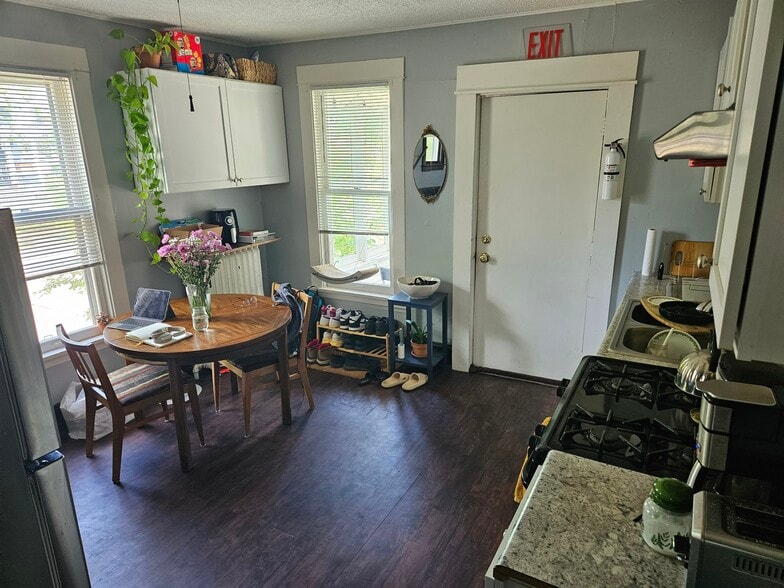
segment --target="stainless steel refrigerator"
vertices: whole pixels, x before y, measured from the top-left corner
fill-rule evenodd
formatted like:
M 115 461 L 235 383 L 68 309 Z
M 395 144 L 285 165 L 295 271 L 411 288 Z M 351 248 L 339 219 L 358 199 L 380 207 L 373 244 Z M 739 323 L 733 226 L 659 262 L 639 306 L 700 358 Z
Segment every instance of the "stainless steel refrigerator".
M 45 377 L 43 364 L 10 209 L 0 209 L 0 341 L 0 586 L 89 586 L 89 579 L 65 462 L 59 450 L 60 440 Z

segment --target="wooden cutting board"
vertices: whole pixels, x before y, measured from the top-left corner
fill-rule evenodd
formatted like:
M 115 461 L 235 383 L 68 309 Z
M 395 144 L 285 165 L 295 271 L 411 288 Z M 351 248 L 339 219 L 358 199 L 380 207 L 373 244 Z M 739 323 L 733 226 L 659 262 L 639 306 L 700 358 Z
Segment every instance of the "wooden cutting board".
M 668 327 L 673 328 L 692 334 L 710 334 L 711 330 L 713 327 L 713 323 L 706 325 L 689 325 L 676 323 L 661 316 L 658 309 L 658 305 L 650 302 L 648 298 L 642 298 L 641 302 L 646 311 L 657 320 Z
M 669 270 L 670 276 L 696 277 L 707 278 L 710 270 L 710 266 L 703 268 L 697 268 L 697 259 L 702 255 L 712 259 L 714 242 L 708 242 L 679 240 L 672 243 L 670 258 Z M 676 262 L 679 258 L 681 261 L 679 266 Z

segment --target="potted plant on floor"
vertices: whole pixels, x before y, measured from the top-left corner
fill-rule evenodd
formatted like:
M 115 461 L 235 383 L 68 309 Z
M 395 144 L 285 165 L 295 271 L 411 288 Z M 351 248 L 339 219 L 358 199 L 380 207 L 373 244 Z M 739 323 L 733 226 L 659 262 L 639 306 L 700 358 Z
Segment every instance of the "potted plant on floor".
M 133 179 L 135 192 L 139 199 L 137 206 L 139 214 L 132 222 L 137 224 L 136 236 L 146 244 L 154 263 L 160 262 L 160 258 L 155 250 L 160 242 L 159 236 L 148 228 L 148 206 L 153 205 L 155 220 L 159 223 L 168 222 L 162 200 L 162 187 L 147 108 L 151 87 L 158 84 L 155 76 L 143 74 L 137 70 L 145 66 L 143 60 L 145 56 L 158 54 L 158 64 L 149 67 L 159 67 L 161 53 L 167 53 L 177 48 L 170 35 L 151 29 L 152 37 L 143 43 L 133 37 L 139 44 L 133 48 L 124 48 L 120 51 L 124 70 L 111 76 L 107 79 L 108 97 L 122 107 L 126 131 L 125 141 L 126 157 L 132 167 L 129 176 Z M 115 29 L 108 34 L 114 39 L 124 39 L 126 35 L 122 29 Z
M 426 358 L 428 355 L 428 332 L 417 324 L 416 321 L 411 320 L 407 320 L 409 327 L 409 333 L 411 348 L 411 355 L 418 358 Z

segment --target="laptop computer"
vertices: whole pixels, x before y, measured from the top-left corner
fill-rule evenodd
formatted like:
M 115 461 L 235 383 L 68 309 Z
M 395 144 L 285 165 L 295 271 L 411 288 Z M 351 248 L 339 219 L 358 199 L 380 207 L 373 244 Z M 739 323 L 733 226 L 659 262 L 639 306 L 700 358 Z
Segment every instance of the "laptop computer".
M 132 316 L 123 320 L 109 324 L 107 327 L 129 331 L 163 321 L 167 317 L 171 292 L 167 290 L 161 290 L 141 287 L 143 288 L 138 288 L 132 312 Z

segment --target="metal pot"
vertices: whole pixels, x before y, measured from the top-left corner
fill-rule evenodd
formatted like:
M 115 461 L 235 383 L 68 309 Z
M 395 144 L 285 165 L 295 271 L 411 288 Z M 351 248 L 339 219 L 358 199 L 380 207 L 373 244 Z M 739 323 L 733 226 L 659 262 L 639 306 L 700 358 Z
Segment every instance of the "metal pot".
M 681 360 L 675 380 L 675 385 L 681 390 L 687 393 L 697 395 L 696 388 L 697 383 L 708 380 L 715 379 L 715 373 L 710 369 L 711 359 L 711 352 L 707 350 L 701 350 L 688 354 Z

